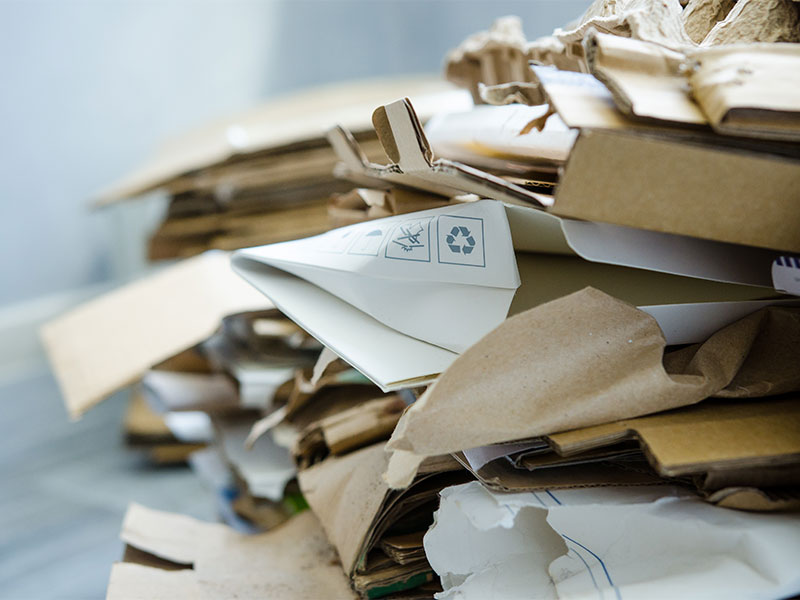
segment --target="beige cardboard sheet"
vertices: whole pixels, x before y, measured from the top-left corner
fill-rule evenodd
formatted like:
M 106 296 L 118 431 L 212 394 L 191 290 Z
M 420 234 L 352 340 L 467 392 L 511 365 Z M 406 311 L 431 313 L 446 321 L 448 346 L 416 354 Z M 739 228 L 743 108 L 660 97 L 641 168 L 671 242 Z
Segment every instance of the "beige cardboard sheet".
M 185 516 L 157 511 L 134 504 L 128 509 L 121 536 L 124 542 L 140 550 L 188 568 L 168 570 L 131 563 L 118 563 L 113 566 L 107 594 L 108 600 L 192 599 L 273 598 L 297 599 L 320 598 L 350 599 L 355 598 L 336 558 L 335 552 L 326 539 L 317 519 L 309 510 L 301 513 L 282 526 L 267 533 L 248 536 L 236 532 L 224 525 L 201 522 Z
M 605 446 L 630 438 L 637 439 L 660 474 L 664 476 L 692 475 L 711 470 L 782 466 L 800 463 L 800 398 L 795 397 L 731 402 L 709 402 L 672 411 L 551 435 L 549 441 L 560 454 L 571 454 Z
M 219 252 L 211 252 L 170 266 L 90 301 L 44 325 L 40 335 L 63 394 L 71 418 L 80 417 L 85 411 L 119 389 L 138 380 L 149 368 L 203 341 L 218 328 L 223 317 L 233 313 L 270 308 L 269 302 L 230 270 L 229 255 Z
M 774 307 L 750 315 L 717 332 L 705 342 L 664 358 L 665 340 L 654 319 L 634 307 L 591 288 L 586 289 L 511 317 L 463 354 L 439 378 L 401 418 L 387 448 L 429 455 L 453 452 L 494 443 L 516 440 L 624 419 L 693 404 L 715 394 L 730 397 L 755 397 L 800 389 L 800 376 L 796 367 L 800 358 L 800 310 Z

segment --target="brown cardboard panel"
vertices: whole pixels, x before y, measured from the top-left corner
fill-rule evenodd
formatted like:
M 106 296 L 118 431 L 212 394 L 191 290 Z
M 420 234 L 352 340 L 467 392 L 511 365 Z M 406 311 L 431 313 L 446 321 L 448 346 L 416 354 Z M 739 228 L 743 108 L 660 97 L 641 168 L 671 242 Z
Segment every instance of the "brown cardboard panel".
M 160 512 L 132 504 L 126 516 L 121 537 L 130 546 L 173 563 L 192 565 L 190 569 L 168 570 L 131 563 L 117 563 L 113 569 L 106 598 L 113 600 L 121 599 L 194 598 L 215 599 L 240 598 L 285 598 L 290 599 L 325 598 L 355 598 L 332 549 L 313 514 L 306 510 L 278 528 L 267 533 L 249 536 L 238 533 L 223 525 L 201 522 L 185 516 Z
M 691 93 L 703 110 L 715 130 L 726 134 L 798 141 L 800 137 L 800 49 L 797 44 L 750 44 L 731 47 L 719 47 L 692 54 L 693 67 L 688 78 Z
M 790 467 L 800 463 L 800 397 L 794 396 L 732 402 L 713 401 L 668 412 L 551 435 L 547 437 L 559 455 L 571 455 L 617 442 L 621 439 L 635 439 L 639 441 L 657 471 L 664 476 L 694 475 L 710 471 L 736 470 L 746 468 Z
M 387 154 L 394 163 L 387 166 L 381 166 L 369 163 L 350 133 L 340 126 L 329 130 L 328 139 L 342 162 L 337 167 L 336 173 L 366 187 L 380 188 L 395 185 L 404 186 L 448 197 L 470 194 L 514 204 L 529 206 L 544 206 L 543 202 L 549 202 L 549 197 L 545 197 L 501 178 L 460 163 L 441 158 L 435 159 L 416 113 L 409 100 L 404 99 L 379 107 L 372 116 L 375 128 Z
M 716 393 L 732 397 L 751 397 L 788 392 L 800 388 L 797 366 L 800 349 L 800 311 L 773 307 L 752 314 L 720 330 L 703 343 L 685 348 L 677 355 L 664 355 L 665 339 L 653 318 L 629 305 L 591 287 L 511 317 L 460 356 L 401 418 L 388 445 L 389 449 L 411 451 L 419 455 L 443 454 L 490 444 L 518 440 L 654 413 L 698 402 Z
M 609 463 L 568 465 L 556 468 L 533 471 L 517 468 L 509 461 L 504 458 L 491 461 L 476 471 L 470 468 L 463 454 L 457 453 L 456 457 L 483 485 L 493 491 L 508 493 L 518 493 L 554 489 L 571 489 L 591 487 L 651 485 L 659 485 L 667 482 L 648 469 L 646 463 L 636 468 Z
M 705 114 L 688 93 L 686 77 L 682 69 L 686 54 L 658 45 L 616 36 L 591 32 L 584 41 L 587 63 L 591 73 L 609 89 L 619 110 L 629 116 L 698 125 L 705 125 L 707 121 Z
M 203 341 L 217 329 L 223 317 L 233 313 L 269 308 L 267 300 L 231 271 L 227 254 L 217 252 L 205 254 L 170 266 L 95 299 L 44 325 L 41 332 L 43 343 L 62 391 L 69 414 L 74 419 L 114 392 L 138 380 L 147 369 Z
M 594 32 L 585 39 L 586 57 L 590 72 L 607 86 L 619 111 L 631 117 L 696 126 L 711 125 L 717 133 L 746 137 L 790 141 L 800 139 L 800 91 L 800 51 L 796 44 L 744 44 L 695 49 L 685 48 L 679 52 L 655 44 Z
M 800 211 L 795 210 L 800 198 L 800 161 L 768 154 L 687 144 L 674 140 L 645 136 L 623 131 L 582 131 L 577 139 L 557 190 L 552 212 L 558 215 L 778 250 L 800 253 Z

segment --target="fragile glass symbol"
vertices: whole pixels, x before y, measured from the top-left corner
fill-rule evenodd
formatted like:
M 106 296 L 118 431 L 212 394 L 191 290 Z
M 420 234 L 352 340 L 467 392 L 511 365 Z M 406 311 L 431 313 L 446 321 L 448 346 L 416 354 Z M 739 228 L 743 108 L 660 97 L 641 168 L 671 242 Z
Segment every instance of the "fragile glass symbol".
M 413 226 L 406 227 L 401 225 L 400 230 L 403 235 L 392 241 L 397 244 L 406 252 L 410 252 L 415 248 L 420 248 L 424 247 L 424 244 L 420 243 L 419 237 L 425 229 L 418 223 Z
M 454 226 L 446 237 L 446 242 L 451 251 L 455 253 L 461 253 L 465 255 L 471 254 L 476 244 L 475 240 L 472 236 L 470 231 L 467 227 L 459 226 Z

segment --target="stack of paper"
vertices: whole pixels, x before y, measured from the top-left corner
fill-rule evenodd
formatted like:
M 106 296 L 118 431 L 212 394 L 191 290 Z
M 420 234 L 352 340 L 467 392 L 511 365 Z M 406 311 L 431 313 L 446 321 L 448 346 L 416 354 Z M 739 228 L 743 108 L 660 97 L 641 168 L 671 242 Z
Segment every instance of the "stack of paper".
M 211 445 L 189 459 L 217 492 L 223 517 L 241 531 L 281 527 L 253 537 L 132 507 L 122 533 L 130 548 L 112 574 L 109 597 L 320 595 L 390 598 L 783 597 L 800 594 L 795 557 L 800 547 L 800 241 L 797 67 L 798 7 L 791 2 L 625 1 L 595 3 L 575 25 L 528 44 L 513 18 L 468 40 L 448 58 L 447 76 L 470 91 L 478 105 L 449 104 L 435 115 L 397 86 L 399 99 L 374 101 L 353 92 L 329 126 L 318 199 L 336 228 L 310 237 L 192 258 L 84 307 L 48 327 L 45 337 L 72 415 L 134 380 L 176 438 Z M 289 110 L 284 127 L 293 134 L 236 156 L 216 156 L 169 183 L 176 212 L 234 180 L 230 211 L 249 205 L 254 189 L 272 198 L 305 195 L 275 172 L 312 174 L 310 149 L 323 150 L 321 136 L 311 139 Z M 267 232 L 259 215 L 242 220 Z

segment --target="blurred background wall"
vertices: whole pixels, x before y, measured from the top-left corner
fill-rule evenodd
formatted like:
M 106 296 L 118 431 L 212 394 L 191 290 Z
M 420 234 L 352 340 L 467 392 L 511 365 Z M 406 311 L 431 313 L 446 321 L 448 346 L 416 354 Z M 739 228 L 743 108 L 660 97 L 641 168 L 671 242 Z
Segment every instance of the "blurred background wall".
M 494 19 L 507 13 L 522 16 L 528 40 L 546 34 L 582 14 L 589 0 L 464 1 L 441 0 L 0 0 L 0 224 L 0 283 L 0 375 L 20 373 L 39 353 L 35 333 L 38 324 L 85 298 L 143 271 L 143 242 L 163 206 L 157 196 L 98 211 L 88 210 L 92 194 L 138 165 L 164 139 L 210 119 L 247 108 L 274 96 L 320 83 L 373 76 L 440 72 L 444 54 L 471 33 L 487 28 Z

